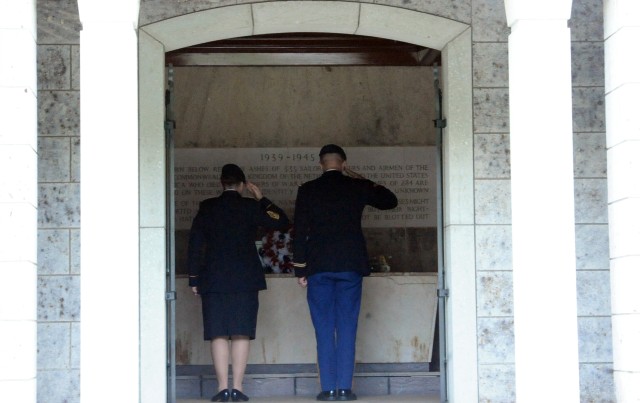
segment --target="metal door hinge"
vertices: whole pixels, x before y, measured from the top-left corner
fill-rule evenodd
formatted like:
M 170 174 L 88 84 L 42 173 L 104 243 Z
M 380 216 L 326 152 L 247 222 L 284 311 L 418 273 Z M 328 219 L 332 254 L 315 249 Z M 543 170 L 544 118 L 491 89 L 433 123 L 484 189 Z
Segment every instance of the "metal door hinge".
M 172 292 L 166 292 L 165 297 L 165 298 L 167 301 L 171 301 L 176 300 L 177 296 L 175 291 L 170 291 Z
M 447 289 L 438 289 L 437 291 L 438 297 L 442 298 L 447 297 L 449 297 L 449 290 Z
M 446 119 L 435 119 L 433 120 L 434 124 L 434 127 L 437 128 L 446 128 L 447 124 L 447 123 Z

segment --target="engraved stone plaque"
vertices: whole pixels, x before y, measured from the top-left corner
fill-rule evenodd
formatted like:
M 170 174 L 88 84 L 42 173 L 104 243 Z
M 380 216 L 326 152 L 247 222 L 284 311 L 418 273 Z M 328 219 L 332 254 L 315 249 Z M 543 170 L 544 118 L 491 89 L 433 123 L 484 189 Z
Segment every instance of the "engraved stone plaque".
M 318 152 L 320 147 L 294 148 L 183 148 L 175 150 L 175 208 L 176 230 L 189 229 L 201 201 L 207 198 L 218 196 L 222 190 L 219 179 L 221 166 L 228 163 L 235 163 L 243 169 L 248 180 L 259 186 L 265 196 L 285 210 L 292 220 L 298 186 L 321 175 Z M 398 208 L 382 211 L 368 206 L 363 213 L 363 228 L 419 227 L 436 227 L 436 147 L 430 146 L 411 147 L 345 147 L 348 167 L 365 177 L 394 191 L 398 198 Z

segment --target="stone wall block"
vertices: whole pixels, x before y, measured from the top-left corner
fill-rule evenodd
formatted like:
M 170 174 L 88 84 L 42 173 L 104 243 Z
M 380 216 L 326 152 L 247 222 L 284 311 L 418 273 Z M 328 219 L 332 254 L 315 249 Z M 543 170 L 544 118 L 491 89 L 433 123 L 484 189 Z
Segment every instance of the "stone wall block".
M 71 90 L 80 90 L 80 45 L 72 45 L 71 48 Z
M 232 5 L 251 4 L 265 2 L 270 0 L 194 0 L 186 1 L 158 0 L 142 0 L 141 4 L 139 21 L 141 26 L 165 19 L 177 16 L 210 9 Z M 400 7 L 406 9 L 424 12 L 467 23 L 471 23 L 471 0 L 453 0 L 449 1 L 439 0 L 365 0 L 360 3 L 372 3 L 394 7 Z
M 509 100 L 507 88 L 476 88 L 473 92 L 474 133 L 509 133 Z
M 611 323 L 611 319 L 608 315 L 601 317 L 578 317 L 578 328 L 579 340 L 578 342 L 580 362 L 597 363 L 608 363 L 612 362 Z
M 579 365 L 580 381 L 580 401 L 584 403 L 616 403 L 615 389 L 613 381 L 613 369 L 611 364 L 600 364 L 584 363 Z
M 428 395 L 435 395 L 439 394 L 439 379 L 436 377 L 411 377 L 409 376 L 405 377 L 401 376 L 395 377 L 389 377 L 389 392 L 392 396 L 403 395 L 421 396 Z M 366 389 L 362 388 L 360 394 L 364 395 L 367 394 L 375 394 L 373 393 L 367 393 Z M 376 378 L 368 378 L 372 380 Z
M 608 227 L 605 223 L 600 225 L 576 225 L 576 230 L 575 234 L 576 240 L 576 264 L 577 270 L 606 270 L 609 266 L 609 236 Z
M 509 180 L 475 180 L 475 215 L 477 224 L 511 224 L 511 192 Z
M 573 0 L 571 16 L 568 25 L 571 31 L 571 37 L 572 41 L 603 41 L 603 0 Z
M 513 316 L 513 287 L 512 274 L 509 270 L 500 272 L 478 272 L 477 279 L 477 309 L 479 317 L 488 316 Z
M 573 86 L 604 86 L 604 46 L 602 42 L 574 42 L 571 44 L 572 78 L 572 82 Z
M 389 393 L 389 382 L 388 378 L 384 377 L 355 377 L 353 380 L 353 388 L 356 392 L 358 396 L 375 395 L 383 395 Z M 320 388 L 318 384 L 317 392 L 320 392 Z
M 510 164 L 511 160 L 508 134 L 475 134 L 474 139 L 474 178 L 481 179 L 510 178 Z
M 68 182 L 70 178 L 71 144 L 69 137 L 39 137 L 38 142 L 38 182 Z
M 573 128 L 574 132 L 605 132 L 605 114 L 604 91 L 604 87 L 579 87 L 573 89 L 572 95 L 573 97 Z
M 512 270 L 512 249 L 511 226 L 507 225 L 480 225 L 476 227 L 476 271 L 499 270 Z
M 80 93 L 76 91 L 38 91 L 38 134 L 44 136 L 79 136 L 80 132 L 80 116 L 79 99 Z
M 609 271 L 602 270 L 600 271 L 576 271 L 578 307 L 578 316 L 603 316 L 610 315 L 611 311 L 610 296 L 610 280 Z
M 81 160 L 80 153 L 81 153 L 80 138 L 79 137 L 75 137 L 71 139 L 71 143 L 70 180 L 72 182 L 80 182 L 81 173 L 80 164 Z
M 574 133 L 574 174 L 576 178 L 607 178 L 606 139 L 606 133 Z
M 38 225 L 42 228 L 78 228 L 80 225 L 80 185 L 69 183 L 41 184 L 39 187 L 39 194 Z
M 266 379 L 256 378 L 245 378 L 243 383 L 244 393 L 250 396 L 255 396 L 259 394 L 262 396 L 290 396 L 294 394 L 295 387 L 294 384 L 294 378 L 281 378 L 279 379 L 275 378 L 271 379 L 265 378 Z M 207 396 L 213 394 L 206 394 Z
M 81 270 L 80 259 L 81 254 L 80 239 L 81 229 L 70 229 L 70 274 L 80 274 Z
M 508 87 L 508 60 L 507 43 L 503 42 L 491 42 L 487 43 L 477 43 L 473 44 L 473 86 L 477 88 L 480 87 Z
M 514 321 L 512 317 L 507 318 L 478 318 L 478 362 L 481 364 L 492 364 L 513 363 L 515 354 Z
M 80 369 L 80 346 L 81 342 L 80 335 L 80 322 L 72 322 L 71 325 L 70 360 L 70 367 L 74 369 Z
M 515 390 L 515 368 L 513 364 L 486 365 L 480 364 L 478 367 L 479 389 L 478 394 L 478 401 L 481 403 L 493 403 L 500 402 L 504 403 L 516 401 Z
M 39 45 L 37 49 L 38 85 L 38 90 L 69 90 L 71 87 L 71 57 L 70 46 L 66 45 Z
M 79 44 L 79 33 L 81 29 L 81 25 L 79 18 L 77 0 L 37 0 L 37 42 L 40 44 Z
M 49 274 L 69 274 L 69 258 L 70 248 L 69 231 L 65 229 L 56 229 L 46 230 L 40 229 L 38 232 L 38 274 L 42 275 Z
M 51 369 L 65 369 L 70 367 L 70 356 L 71 338 L 70 323 L 38 323 L 38 367 L 39 371 Z
M 194 0 L 186 1 L 164 0 L 141 0 L 140 5 L 139 24 L 141 26 L 173 17 L 219 7 L 240 4 L 244 1 L 234 0 Z M 249 1 L 255 3 L 259 1 Z
M 471 0 L 373 0 L 373 3 L 377 4 L 403 8 L 427 13 L 467 23 L 471 23 Z M 370 1 L 360 1 L 363 3 Z
M 80 318 L 80 276 L 40 276 L 38 279 L 38 320 L 43 322 L 62 321 L 78 321 Z
M 49 370 L 38 372 L 38 382 L 37 401 L 51 403 L 80 403 L 80 370 Z
M 507 42 L 510 30 L 506 22 L 506 15 L 504 1 L 500 0 L 472 0 L 472 33 L 474 42 Z
M 574 184 L 575 210 L 575 222 L 587 224 L 600 223 L 607 223 L 607 183 L 606 179 L 575 179 Z
M 300 396 L 315 397 L 321 390 L 319 379 L 318 377 L 307 377 L 305 378 L 297 378 L 295 384 L 295 395 Z

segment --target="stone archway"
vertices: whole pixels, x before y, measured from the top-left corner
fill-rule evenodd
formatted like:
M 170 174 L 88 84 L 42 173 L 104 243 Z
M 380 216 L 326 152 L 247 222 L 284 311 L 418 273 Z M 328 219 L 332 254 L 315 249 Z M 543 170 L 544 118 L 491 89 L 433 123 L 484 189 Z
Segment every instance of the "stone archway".
M 165 201 L 164 70 L 164 52 L 207 41 L 261 34 L 295 32 L 321 32 L 365 35 L 402 41 L 441 50 L 443 62 L 444 113 L 448 120 L 443 149 L 444 171 L 445 235 L 445 264 L 448 269 L 447 287 L 457 290 L 447 301 L 448 329 L 447 333 L 448 389 L 451 400 L 470 402 L 477 400 L 475 289 L 472 114 L 471 35 L 469 25 L 429 14 L 387 6 L 334 1 L 330 2 L 291 1 L 261 3 L 223 7 L 177 17 L 139 27 L 139 106 L 140 236 L 140 281 L 146 285 L 140 292 L 140 383 L 141 401 L 163 401 L 166 391 L 158 385 L 165 385 L 166 369 L 165 355 L 166 340 L 158 335 L 165 334 L 165 308 L 157 301 L 164 300 L 165 284 Z

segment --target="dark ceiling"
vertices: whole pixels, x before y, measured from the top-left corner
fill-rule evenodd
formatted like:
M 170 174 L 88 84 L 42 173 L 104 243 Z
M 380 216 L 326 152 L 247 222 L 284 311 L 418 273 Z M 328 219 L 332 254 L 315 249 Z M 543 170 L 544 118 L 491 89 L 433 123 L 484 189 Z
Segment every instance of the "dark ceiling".
M 323 66 L 340 65 L 367 66 L 429 66 L 440 63 L 440 51 L 402 42 L 378 38 L 353 35 L 305 33 L 293 33 L 244 37 L 205 43 L 176 50 L 166 53 L 166 63 L 175 66 L 285 66 L 319 65 Z

